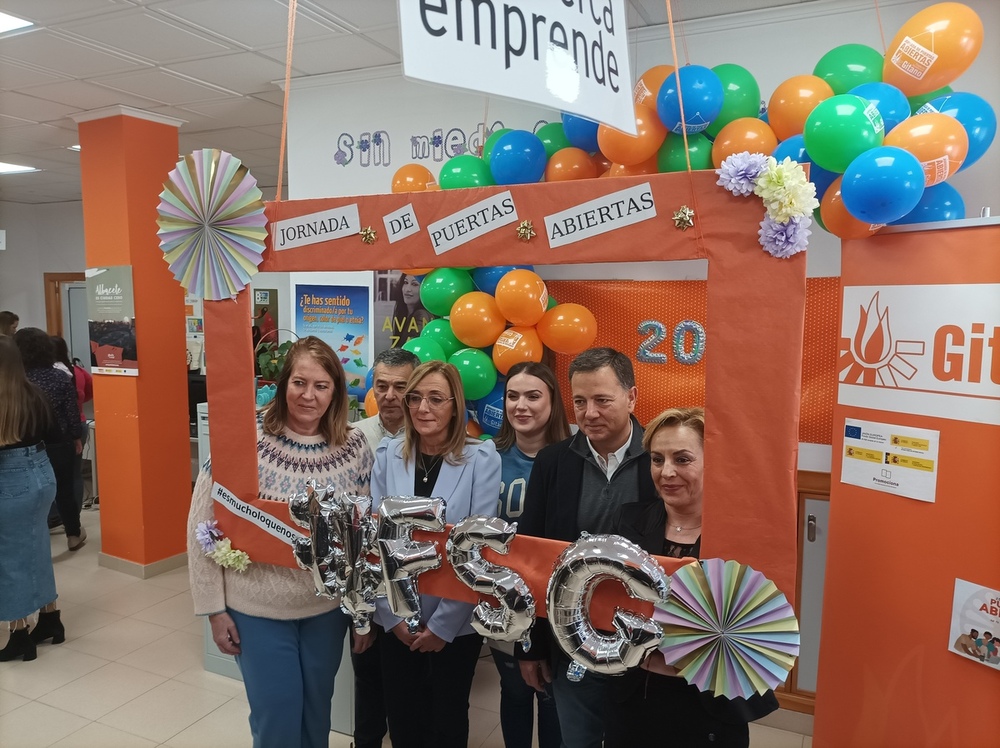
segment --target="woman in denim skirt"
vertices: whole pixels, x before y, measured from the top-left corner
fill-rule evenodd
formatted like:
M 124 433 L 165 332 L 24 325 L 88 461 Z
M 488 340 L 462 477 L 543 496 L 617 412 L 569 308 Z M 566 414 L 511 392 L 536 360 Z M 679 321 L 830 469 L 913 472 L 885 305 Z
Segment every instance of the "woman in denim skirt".
M 36 659 L 36 644 L 51 638 L 53 643 L 65 641 L 65 634 L 55 602 L 56 590 L 46 517 L 56 491 L 54 474 L 47 455 L 44 439 L 53 430 L 54 420 L 44 394 L 27 380 L 19 351 L 12 338 L 0 335 L 0 620 L 10 621 L 10 638 L 0 653 L 0 661 L 9 661 L 21 657 L 25 662 Z M 36 611 L 40 611 L 38 625 L 29 634 L 27 618 Z

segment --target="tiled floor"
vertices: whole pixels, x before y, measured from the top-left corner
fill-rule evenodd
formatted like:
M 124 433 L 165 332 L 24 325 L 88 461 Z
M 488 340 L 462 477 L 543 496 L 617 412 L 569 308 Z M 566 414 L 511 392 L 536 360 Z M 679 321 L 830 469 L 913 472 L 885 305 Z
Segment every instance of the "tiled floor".
M 173 748 L 225 748 L 251 745 L 247 723 L 249 708 L 240 683 L 202 670 L 203 623 L 193 616 L 186 568 L 143 580 L 97 566 L 100 543 L 99 512 L 84 511 L 84 523 L 91 539 L 77 554 L 67 552 L 63 533 L 52 535 L 52 549 L 67 641 L 60 645 L 42 644 L 36 661 L 0 663 L 0 747 L 29 748 L 36 746 L 123 748 L 166 746 Z M 470 747 L 503 748 L 499 725 L 498 678 L 490 657 L 480 661 L 472 695 Z M 751 725 L 752 748 L 811 748 L 811 737 L 759 725 Z M 330 748 L 349 748 L 349 737 L 331 733 Z M 7 642 L 6 625 L 0 627 L 0 648 Z

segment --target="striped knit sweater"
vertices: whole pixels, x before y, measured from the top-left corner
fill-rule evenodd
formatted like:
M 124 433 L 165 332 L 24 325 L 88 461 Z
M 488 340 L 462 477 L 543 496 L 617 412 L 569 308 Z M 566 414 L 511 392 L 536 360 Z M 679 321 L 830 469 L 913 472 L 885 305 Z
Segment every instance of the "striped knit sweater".
M 228 607 L 248 615 L 283 620 L 306 618 L 328 612 L 337 606 L 339 602 L 317 596 L 309 573 L 302 570 L 254 562 L 242 573 L 220 567 L 203 553 L 195 537 L 197 524 L 214 518 L 210 459 L 202 469 L 194 489 L 188 523 L 188 549 L 191 590 L 196 615 L 205 615 L 223 611 Z M 368 495 L 373 457 L 364 435 L 358 429 L 351 429 L 346 444 L 332 450 L 321 436 L 301 436 L 287 429 L 281 437 L 264 434 L 258 418 L 258 442 L 259 496 L 264 499 L 287 501 L 290 495 L 304 490 L 307 480 L 314 478 L 322 485 L 330 482 L 337 491 Z

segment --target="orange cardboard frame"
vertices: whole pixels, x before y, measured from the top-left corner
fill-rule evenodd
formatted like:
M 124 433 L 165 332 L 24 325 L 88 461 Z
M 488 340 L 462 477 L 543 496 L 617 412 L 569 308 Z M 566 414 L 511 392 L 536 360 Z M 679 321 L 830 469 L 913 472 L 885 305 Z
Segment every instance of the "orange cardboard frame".
M 348 205 L 357 205 L 361 226 L 374 228 L 379 238 L 369 246 L 356 235 L 277 252 L 269 245 L 259 270 L 277 272 L 344 271 L 388 268 L 666 261 L 708 259 L 708 328 L 711 332 L 706 355 L 706 462 L 702 555 L 737 560 L 765 573 L 791 601 L 794 595 L 797 563 L 796 481 L 805 299 L 805 255 L 775 260 L 760 248 L 757 232 L 765 210 L 757 198 L 737 198 L 716 185 L 713 171 L 430 192 L 315 199 L 268 203 L 269 224 Z M 234 301 L 205 302 L 205 321 L 213 478 L 240 499 L 288 523 L 287 504 L 258 499 L 249 290 L 243 290 Z M 544 217 L 621 190 L 649 183 L 657 217 L 552 249 L 545 238 Z M 509 189 L 519 221 L 530 220 L 539 235 L 528 241 L 518 240 L 513 223 L 437 256 L 425 227 L 475 203 Z M 246 550 L 257 561 L 294 566 L 290 547 L 217 504 L 217 519 L 235 547 Z M 422 230 L 392 244 L 386 240 L 382 217 L 411 204 Z M 518 556 L 528 556 L 550 541 L 517 537 L 513 552 L 501 562 L 521 572 Z M 450 568 L 421 576 L 424 591 L 438 591 L 437 583 L 462 596 Z M 697 229 L 676 229 L 671 215 L 684 204 L 694 209 Z M 542 597 L 551 564 L 525 577 L 537 597 Z M 618 585 L 601 585 L 616 590 L 612 595 L 626 595 Z M 655 393 L 638 393 L 640 398 L 655 398 Z

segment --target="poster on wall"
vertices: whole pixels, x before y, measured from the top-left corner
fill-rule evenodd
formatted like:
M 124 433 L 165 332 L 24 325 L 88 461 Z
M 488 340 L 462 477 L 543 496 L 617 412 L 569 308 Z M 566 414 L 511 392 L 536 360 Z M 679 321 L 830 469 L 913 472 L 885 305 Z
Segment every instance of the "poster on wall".
M 375 301 L 374 308 L 375 318 L 373 350 L 375 354 L 387 349 L 401 347 L 408 341 L 419 336 L 425 325 L 434 317 L 423 306 L 420 300 L 420 289 L 423 277 L 405 273 L 399 270 L 376 271 L 375 284 Z
M 252 338 L 254 347 L 263 342 L 278 343 L 279 319 L 278 294 L 277 289 L 254 288 L 253 293 L 253 309 Z
M 92 374 L 138 376 L 138 368 L 135 329 L 134 296 L 131 265 L 86 269 L 89 331 L 92 357 Z
M 204 351 L 204 328 L 203 299 L 193 294 L 186 294 L 184 302 L 185 306 L 186 340 L 186 363 L 189 371 L 197 371 L 204 373 L 203 369 L 205 360 Z
M 962 656 L 1000 670 L 1000 590 L 984 586 L 956 578 L 949 638 L 949 650 Z
M 927 502 L 935 502 L 938 462 L 939 431 L 846 418 L 845 423 L 841 482 Z
M 371 357 L 368 336 L 369 287 L 363 286 L 297 285 L 295 286 L 296 300 L 295 332 L 300 338 L 311 335 L 318 337 L 333 348 L 345 370 L 349 394 L 358 397 L 363 397 L 365 380 Z

